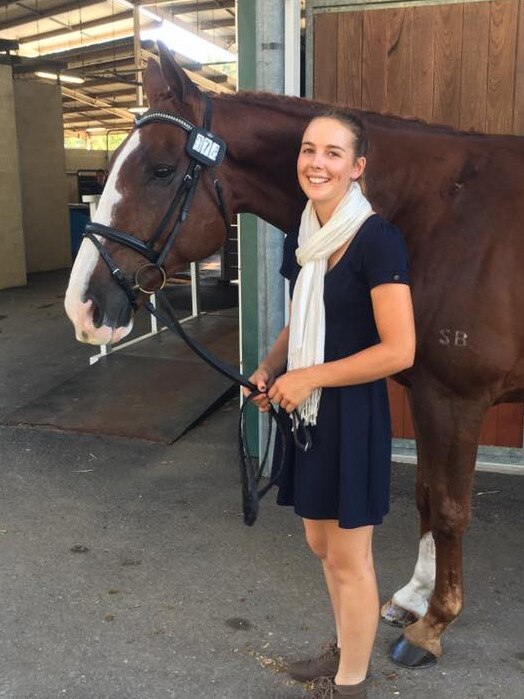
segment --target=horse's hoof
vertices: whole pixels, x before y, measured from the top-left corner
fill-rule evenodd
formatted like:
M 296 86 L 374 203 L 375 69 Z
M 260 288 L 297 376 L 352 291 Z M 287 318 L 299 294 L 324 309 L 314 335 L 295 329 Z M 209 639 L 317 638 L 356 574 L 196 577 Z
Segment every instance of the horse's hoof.
M 404 628 L 417 621 L 418 617 L 411 612 L 397 605 L 391 600 L 390 600 L 384 604 L 381 609 L 381 618 L 387 623 L 392 626 L 400 628 Z
M 390 651 L 390 658 L 396 664 L 402 667 L 414 669 L 415 668 L 425 668 L 433 666 L 437 663 L 437 657 L 429 651 L 418 647 L 412 644 L 402 635 L 392 645 Z

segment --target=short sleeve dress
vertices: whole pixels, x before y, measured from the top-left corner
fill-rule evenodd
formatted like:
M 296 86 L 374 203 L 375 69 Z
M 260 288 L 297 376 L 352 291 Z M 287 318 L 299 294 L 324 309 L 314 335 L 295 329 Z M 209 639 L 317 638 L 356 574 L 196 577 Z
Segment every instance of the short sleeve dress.
M 273 464 L 274 470 L 280 468 L 284 439 L 286 444 L 284 461 L 278 480 L 278 504 L 293 506 L 297 514 L 304 518 L 338 520 L 340 528 L 351 528 L 379 524 L 389 508 L 391 453 L 391 428 L 386 382 L 382 379 L 363 384 L 323 389 L 315 427 L 310 427 L 313 447 L 305 453 L 296 448 L 291 431 L 291 422 L 285 413 L 286 436 L 277 436 Z M 401 232 L 377 214 L 372 214 L 361 227 L 338 263 L 325 275 L 324 298 L 326 321 L 325 362 L 341 359 L 378 343 L 379 338 L 374 319 L 370 291 L 375 286 L 386 283 L 409 284 L 407 250 Z M 290 233 L 286 236 L 281 272 L 290 282 L 291 296 L 300 269 L 295 256 L 298 234 Z

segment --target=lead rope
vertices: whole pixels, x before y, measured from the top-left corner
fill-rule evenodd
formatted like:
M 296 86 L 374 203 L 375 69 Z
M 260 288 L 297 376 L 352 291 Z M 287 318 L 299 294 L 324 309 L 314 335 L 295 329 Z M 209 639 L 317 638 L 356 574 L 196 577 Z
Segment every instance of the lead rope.
M 164 316 L 149 300 L 144 304 L 146 309 L 165 326 L 180 337 L 200 358 L 224 376 L 249 389 L 251 393 L 244 402 L 240 410 L 238 432 L 240 481 L 241 479 L 243 517 L 245 525 L 251 526 L 256 522 L 260 501 L 277 482 L 283 470 L 285 461 L 286 429 L 285 418 L 271 405 L 268 414 L 268 435 L 263 456 L 257 465 L 249 453 L 244 427 L 245 410 L 251 399 L 260 393 L 255 385 L 234 368 L 206 350 L 186 333 L 176 316 L 164 292 L 159 290 L 156 295 L 169 317 Z M 267 483 L 262 488 L 258 487 L 268 462 L 273 420 L 283 441 L 283 445 L 278 466 L 274 467 Z M 293 432 L 295 445 L 304 452 L 311 448 L 311 438 L 308 430 L 295 412 L 292 417 L 294 427 Z

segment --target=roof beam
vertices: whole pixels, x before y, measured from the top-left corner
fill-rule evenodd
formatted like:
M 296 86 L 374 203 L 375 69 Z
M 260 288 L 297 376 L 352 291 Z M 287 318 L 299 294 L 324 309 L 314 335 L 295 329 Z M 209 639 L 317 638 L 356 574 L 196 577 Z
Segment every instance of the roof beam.
M 136 99 L 135 92 L 114 95 L 107 93 L 94 96 L 91 94 L 83 93 L 94 99 L 101 100 L 115 108 L 127 109 L 130 106 L 136 105 Z M 98 103 L 94 105 L 87 105 L 85 104 L 81 106 L 75 101 L 68 97 L 63 95 L 63 109 L 64 113 L 72 113 L 76 110 L 87 111 L 94 111 L 104 109 Z
M 69 125 L 64 123 L 64 132 L 83 132 L 92 127 L 103 127 L 107 132 L 112 131 L 117 131 L 129 132 L 134 124 L 130 123 L 127 123 L 115 121 L 106 121 L 96 119 L 92 120 L 85 120 L 79 123 Z M 105 135 L 102 131 L 100 135 Z
M 95 122 L 110 124 L 117 124 L 121 125 L 124 124 L 131 128 L 134 121 L 133 115 L 129 114 L 129 117 L 125 120 L 112 116 L 108 115 L 104 117 L 99 115 L 95 116 L 88 114 L 79 113 L 78 118 L 74 120 L 68 119 L 64 121 L 64 127 L 72 126 L 85 123 L 89 124 Z
M 69 69 L 81 74 L 86 79 L 92 76 L 98 77 L 97 73 L 110 71 L 118 68 L 122 73 L 127 72 L 134 78 L 136 73 L 133 58 L 130 54 L 129 56 L 108 61 L 85 64 L 81 63 L 69 62 Z M 129 71 L 122 69 L 129 67 Z M 119 79 L 115 77 L 115 82 Z
M 126 123 L 123 120 L 113 119 L 111 117 L 107 118 L 103 116 L 99 115 L 95 115 L 85 114 L 80 113 L 77 118 L 73 119 L 65 119 L 63 122 L 64 128 L 66 128 L 80 124 L 87 124 L 95 122 L 110 124 L 109 123 L 127 124 L 131 126 L 133 122 L 133 117 L 130 113 L 129 118 Z
M 120 64 L 124 61 L 134 65 L 133 48 L 133 37 L 129 36 L 115 41 L 95 43 L 86 46 L 69 49 L 49 54 L 55 60 L 68 62 L 70 67 L 77 69 L 82 68 L 87 72 L 92 68 L 109 67 Z M 178 55 L 177 59 L 181 67 L 199 70 L 203 67 L 196 62 Z M 142 51 L 148 51 L 154 48 L 154 41 L 141 41 Z M 99 59 L 114 59 L 103 62 Z M 93 61 L 87 64 L 86 61 Z
M 103 0 L 75 0 L 74 5 L 70 2 L 44 10 L 35 10 L 25 7 L 29 10 L 29 14 L 9 20 L 0 23 L 0 30 L 5 30 L 24 25 L 36 20 L 52 17 L 72 11 L 82 9 L 97 4 L 102 4 Z
M 74 90 L 61 85 L 62 95 L 64 95 L 79 102 L 92 106 L 98 106 L 102 110 L 115 116 L 128 120 L 130 115 L 128 111 L 114 106 L 109 102 L 100 98 L 95 98 L 87 94 L 81 90 Z
M 20 45 L 48 39 L 63 35 L 65 39 L 70 32 L 80 31 L 102 26 L 105 24 L 110 25 L 114 22 L 124 21 L 133 18 L 133 11 L 130 10 L 73 25 L 58 28 L 58 29 L 29 36 L 20 37 L 18 40 Z
M 124 52 L 129 53 L 133 46 L 133 38 L 130 36 L 113 40 L 94 43 L 57 52 L 53 52 L 52 57 L 57 60 L 78 59 L 89 56 L 94 58 L 119 55 L 118 54 Z M 154 41 L 143 42 L 146 48 L 153 47 Z
M 11 5 L 17 4 L 21 1 L 19 0 L 3 0 L 2 5 L 3 8 L 5 8 Z
M 140 0 L 140 6 L 174 5 L 167 11 L 174 15 L 190 13 L 202 11 L 223 10 L 229 9 L 235 7 L 235 0 L 219 0 L 204 2 L 176 2 L 176 0 L 158 0 L 155 2 L 152 0 Z
M 134 89 L 141 84 L 132 77 L 127 77 L 123 75 L 116 74 L 112 76 L 102 76 L 96 75 L 92 78 L 87 74 L 83 76 L 86 81 L 83 89 L 88 89 L 112 85 L 111 89 L 118 91 L 124 91 L 127 89 Z
M 209 30 L 226 27 L 229 28 L 235 26 L 235 18 L 233 17 L 221 19 L 201 21 L 198 25 L 200 29 L 205 30 Z
M 92 113 L 105 111 L 99 106 L 95 106 L 83 105 L 79 107 L 78 103 L 74 103 L 75 106 L 63 106 L 63 116 L 74 120 L 80 114 L 85 113 L 91 115 Z M 133 95 L 124 103 L 119 103 L 118 107 L 122 109 L 128 109 L 128 108 L 136 105 L 136 100 Z M 132 118 L 130 113 L 128 118 Z

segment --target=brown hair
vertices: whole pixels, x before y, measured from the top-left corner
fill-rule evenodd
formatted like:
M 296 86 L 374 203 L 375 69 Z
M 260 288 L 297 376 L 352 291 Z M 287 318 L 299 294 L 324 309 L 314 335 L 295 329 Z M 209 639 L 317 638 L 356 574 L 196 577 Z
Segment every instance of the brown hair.
M 355 157 L 365 157 L 368 150 L 368 140 L 365 127 L 361 119 L 354 114 L 348 113 L 334 109 L 318 115 L 314 118 L 329 118 L 337 120 L 351 131 L 354 137 Z

